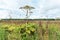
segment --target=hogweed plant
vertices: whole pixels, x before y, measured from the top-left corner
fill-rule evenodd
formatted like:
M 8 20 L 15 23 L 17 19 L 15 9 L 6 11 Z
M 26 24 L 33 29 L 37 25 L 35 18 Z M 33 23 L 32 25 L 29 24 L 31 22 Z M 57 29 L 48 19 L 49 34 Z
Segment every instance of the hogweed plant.
M 38 26 L 34 23 L 29 23 L 27 24 L 26 22 L 25 24 L 17 25 L 13 24 L 15 25 L 5 25 L 4 27 L 6 35 L 6 40 L 37 40 L 38 39 L 37 34 L 37 28 Z

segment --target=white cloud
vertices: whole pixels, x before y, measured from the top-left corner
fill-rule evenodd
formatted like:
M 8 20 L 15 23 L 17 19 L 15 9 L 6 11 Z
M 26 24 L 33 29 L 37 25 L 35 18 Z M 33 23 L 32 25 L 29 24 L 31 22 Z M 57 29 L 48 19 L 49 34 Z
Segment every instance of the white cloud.
M 1 1 L 0 6 L 0 8 L 4 8 L 11 9 L 16 9 L 19 5 L 17 1 L 15 0 L 0 0 L 0 3 Z M 1 4 L 2 3 L 4 3 L 4 5 Z
M 60 15 L 59 13 L 60 13 L 59 9 L 60 10 L 60 0 L 40 0 L 39 4 L 38 5 L 40 6 L 40 14 L 44 14 L 42 16 L 45 16 L 48 15 L 49 18 L 50 18 L 50 15 L 53 15 L 51 18 L 55 18 L 55 17 Z M 40 4 L 40 5 L 39 4 Z M 54 15 L 53 14 L 54 14 Z
M 38 19 L 40 17 L 37 15 L 33 15 L 28 18 L 32 19 Z
M 8 12 L 4 10 L 2 10 L 4 11 L 0 10 L 0 19 L 3 18 L 8 18 Z

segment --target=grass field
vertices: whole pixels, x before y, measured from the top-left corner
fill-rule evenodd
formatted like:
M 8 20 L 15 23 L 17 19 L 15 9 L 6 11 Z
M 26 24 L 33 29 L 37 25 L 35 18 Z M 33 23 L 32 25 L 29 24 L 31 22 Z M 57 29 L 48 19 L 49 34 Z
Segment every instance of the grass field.
M 19 23 L 17 26 L 17 23 L 13 22 L 9 23 L 10 22 L 1 22 L 0 25 L 0 40 L 60 40 L 60 21 L 39 21 L 31 22 L 31 21 L 27 23 L 29 24 L 25 23 L 21 23 L 23 24 Z

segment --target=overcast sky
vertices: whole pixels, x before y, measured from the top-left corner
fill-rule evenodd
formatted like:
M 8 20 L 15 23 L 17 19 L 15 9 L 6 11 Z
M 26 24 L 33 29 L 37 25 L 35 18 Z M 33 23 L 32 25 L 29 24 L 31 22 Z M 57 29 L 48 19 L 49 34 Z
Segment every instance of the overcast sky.
M 49 17 L 47 18 L 57 18 L 58 17 L 59 19 L 60 15 L 60 0 L 0 0 L 0 19 L 5 18 L 9 18 L 9 14 L 10 14 L 12 18 L 25 18 L 26 16 L 25 17 L 26 14 L 24 13 L 27 13 L 20 9 L 19 8 L 26 5 L 29 5 L 36 8 L 33 10 L 32 9 L 33 12 L 30 16 L 29 18 L 32 19 L 36 19 L 45 18 Z

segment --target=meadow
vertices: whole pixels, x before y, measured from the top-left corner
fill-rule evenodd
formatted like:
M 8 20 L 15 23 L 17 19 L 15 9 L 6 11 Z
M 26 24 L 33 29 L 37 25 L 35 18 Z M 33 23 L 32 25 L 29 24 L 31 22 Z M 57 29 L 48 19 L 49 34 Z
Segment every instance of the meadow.
M 60 20 L 57 21 L 56 19 L 55 21 L 53 20 L 49 21 L 28 21 L 28 23 L 24 22 L 23 21 L 19 23 L 20 22 L 16 23 L 18 22 L 9 21 L 11 22 L 7 21 L 9 22 L 2 21 L 4 22 L 0 22 L 0 40 L 60 40 Z M 23 23 L 22 24 L 22 22 L 23 22 Z

